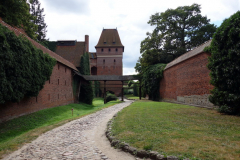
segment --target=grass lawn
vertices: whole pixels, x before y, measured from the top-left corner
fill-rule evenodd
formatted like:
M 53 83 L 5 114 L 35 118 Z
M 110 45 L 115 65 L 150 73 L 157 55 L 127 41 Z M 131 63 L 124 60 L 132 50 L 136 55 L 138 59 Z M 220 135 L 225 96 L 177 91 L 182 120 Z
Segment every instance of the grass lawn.
M 6 122 L 0 123 L 0 159 L 4 154 L 8 154 L 13 151 L 17 149 L 24 144 L 30 142 L 35 139 L 41 134 L 54 128 L 62 125 L 73 120 L 81 117 L 95 112 L 102 109 L 116 104 L 122 101 L 111 101 L 105 104 L 103 98 L 95 98 L 93 101 L 93 105 L 88 105 L 83 103 L 77 104 L 72 104 L 46 109 L 27 115 L 11 120 Z M 73 107 L 73 117 L 71 110 Z
M 129 94 L 127 95 L 123 95 L 128 99 L 132 99 L 139 100 L 139 97 L 137 96 L 131 95 L 133 94 Z M 142 97 L 140 97 L 143 99 L 146 99 Z
M 141 149 L 158 151 L 160 153 L 164 155 L 173 155 L 180 158 L 201 159 L 207 159 L 211 160 L 216 159 L 240 159 L 240 117 L 236 116 L 223 115 L 214 110 L 206 109 L 183 105 L 161 102 L 156 102 L 144 100 L 132 103 L 132 105 L 122 110 L 118 115 L 113 123 L 112 134 L 119 139 L 128 143 L 132 146 Z

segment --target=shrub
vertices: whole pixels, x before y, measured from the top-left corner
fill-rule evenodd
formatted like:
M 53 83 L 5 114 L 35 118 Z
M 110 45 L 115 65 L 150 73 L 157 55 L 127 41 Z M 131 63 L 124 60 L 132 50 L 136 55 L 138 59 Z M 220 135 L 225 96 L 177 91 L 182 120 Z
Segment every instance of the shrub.
M 210 46 L 204 50 L 211 53 L 211 57 L 209 58 L 209 62 L 208 67 L 210 70 L 211 81 L 209 82 L 215 87 L 211 92 L 212 94 L 209 99 L 214 105 L 219 106 L 219 111 L 230 114 L 240 114 L 240 87 L 239 89 L 240 83 L 240 10 L 229 18 L 224 20 L 220 27 L 219 27 L 214 35 L 213 39 Z
M 117 98 L 115 94 L 112 94 L 108 92 L 106 98 L 106 102 L 108 102 L 114 100 L 115 100 L 116 102 Z

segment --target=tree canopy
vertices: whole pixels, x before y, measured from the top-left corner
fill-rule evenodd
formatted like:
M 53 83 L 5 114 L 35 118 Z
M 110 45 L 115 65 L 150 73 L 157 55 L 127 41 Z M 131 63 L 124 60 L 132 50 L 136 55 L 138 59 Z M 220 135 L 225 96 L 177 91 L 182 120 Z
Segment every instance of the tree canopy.
M 155 14 L 150 17 L 148 24 L 155 27 L 152 33 L 147 32 L 147 36 L 141 43 L 140 53 L 142 54 L 135 67 L 136 71 L 142 72 L 143 68 L 153 64 L 162 63 L 167 63 L 188 51 L 210 39 L 213 35 L 216 30 L 216 26 L 209 23 L 211 21 L 205 16 L 201 16 L 201 6 L 197 4 L 194 4 L 190 6 L 181 6 L 175 9 L 169 9 L 164 12 Z
M 36 39 L 37 34 L 36 36 L 37 26 L 32 22 L 35 20 L 34 16 L 32 16 L 29 12 L 29 8 L 30 10 L 29 4 L 25 1 L 27 0 L 1 0 L 0 3 L 0 17 L 3 18 L 4 21 L 10 25 L 15 26 L 19 28 L 23 28 L 27 34 L 27 35 L 33 39 Z
M 215 87 L 211 92 L 210 100 L 214 105 L 219 106 L 219 111 L 230 114 L 240 114 L 240 105 L 239 107 L 240 101 L 240 11 L 238 11 L 228 19 L 224 20 L 220 27 L 217 30 L 213 37 L 210 47 L 204 50 L 211 53 L 209 60 L 208 68 L 210 69 L 210 73 L 211 79 L 210 83 Z

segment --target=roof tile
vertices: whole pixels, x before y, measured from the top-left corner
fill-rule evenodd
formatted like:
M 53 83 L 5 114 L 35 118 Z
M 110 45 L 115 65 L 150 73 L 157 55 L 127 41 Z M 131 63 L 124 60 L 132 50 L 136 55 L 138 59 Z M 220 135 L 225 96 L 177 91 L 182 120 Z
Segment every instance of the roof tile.
M 103 29 L 97 45 L 96 44 L 95 48 L 100 47 L 124 47 L 121 42 L 117 29 Z

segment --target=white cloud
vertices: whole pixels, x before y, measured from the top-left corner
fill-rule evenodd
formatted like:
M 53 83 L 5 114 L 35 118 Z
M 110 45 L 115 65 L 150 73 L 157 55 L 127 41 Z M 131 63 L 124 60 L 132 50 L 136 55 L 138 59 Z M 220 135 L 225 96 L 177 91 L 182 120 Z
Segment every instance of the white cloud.
M 149 21 L 150 16 L 158 12 L 163 12 L 170 8 L 177 8 L 178 6 L 191 5 L 197 1 L 193 0 L 170 0 L 166 1 L 152 0 L 87 0 L 89 1 L 81 0 L 67 0 L 69 1 L 61 0 L 41 0 L 42 6 L 45 9 L 44 14 L 46 14 L 45 21 L 48 26 L 47 36 L 50 40 L 69 39 L 81 41 L 84 41 L 84 35 L 89 35 L 90 45 L 90 51 L 95 53 L 95 46 L 97 43 L 103 28 L 117 28 L 123 45 L 125 46 L 125 50 L 123 60 L 124 74 L 135 73 L 134 67 L 140 55 L 140 43 L 146 36 L 146 32 L 151 32 L 155 28 L 146 23 Z M 202 10 L 202 15 L 207 16 L 211 21 L 211 22 L 219 25 L 225 18 L 227 18 L 240 9 L 240 0 L 222 0 L 216 1 L 202 0 L 197 4 L 201 4 Z
M 123 68 L 123 75 L 136 75 L 137 73 L 137 71 L 136 73 L 134 68 Z

